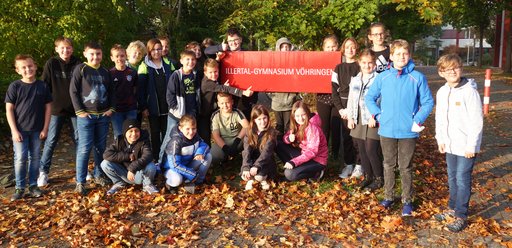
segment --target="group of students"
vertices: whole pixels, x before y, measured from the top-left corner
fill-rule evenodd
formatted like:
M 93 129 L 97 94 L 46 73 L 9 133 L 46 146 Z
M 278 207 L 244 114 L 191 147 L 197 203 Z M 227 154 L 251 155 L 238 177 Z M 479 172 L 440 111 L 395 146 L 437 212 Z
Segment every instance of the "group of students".
M 219 82 L 219 64 L 226 51 L 241 51 L 242 36 L 231 28 L 227 34 L 227 43 L 209 46 L 204 52 L 217 58 L 204 59 L 200 44 L 192 41 L 180 55 L 180 64 L 167 58 L 163 51 L 168 50 L 169 39 L 150 39 L 145 47 L 141 41 L 132 42 L 126 50 L 118 44 L 111 48 L 111 58 L 115 65 L 110 71 L 101 67 L 102 51 L 98 43 L 85 44 L 84 55 L 88 62 L 81 63 L 74 55 L 71 39 L 60 37 L 54 42 L 57 55 L 45 64 L 41 81 L 36 79 L 36 65 L 29 55 L 18 55 L 15 59 L 16 72 L 23 78 L 11 83 L 5 97 L 8 120 L 13 139 L 16 186 L 12 201 L 23 198 L 28 164 L 29 194 L 35 197 L 41 196 L 40 186 L 47 186 L 52 155 L 65 119 L 70 118 L 77 147 L 76 162 L 76 191 L 85 196 L 90 150 L 94 151 L 94 182 L 102 186 L 113 183 L 107 194 L 114 194 L 128 184 L 143 184 L 143 190 L 150 194 L 158 192 L 152 181 L 160 168 L 165 176 L 167 189 L 172 190 L 183 184 L 189 192 L 204 181 L 210 164 L 220 164 L 242 153 L 241 178 L 246 181 L 245 189 L 250 190 L 257 181 L 263 190 L 271 188 L 268 180 L 276 179 L 277 171 L 274 153 L 282 160 L 285 178 L 290 181 L 305 179 L 317 180 L 323 178 L 329 155 L 329 137 L 332 144 L 332 156 L 342 157 L 345 165 L 340 177 L 365 175 L 359 186 L 373 190 L 384 187 L 383 207 L 390 208 L 394 202 L 395 166 L 399 167 L 402 189 L 402 216 L 411 216 L 413 211 L 412 160 L 418 135 L 434 106 L 434 101 L 424 75 L 414 69 L 409 46 L 405 40 L 395 40 L 388 47 L 385 43 L 386 31 L 382 24 L 376 23 L 369 28 L 368 37 L 373 46 L 358 53 L 358 42 L 352 38 L 345 39 L 340 48 L 344 61 L 334 68 L 332 76 L 332 94 L 317 94 L 316 113 L 294 93 L 269 93 L 277 124 L 275 129 L 271 124 L 270 109 L 256 102 L 258 96 L 250 89 L 243 90 Z M 448 54 L 438 60 L 439 75 L 448 81 L 437 93 L 436 134 L 440 153 L 446 153 L 450 192 L 449 210 L 434 216 L 441 221 L 455 217 L 447 226 L 451 231 L 461 231 L 467 224 L 467 212 L 471 188 L 471 171 L 481 142 L 482 128 L 481 104 L 474 80 L 461 77 L 462 62 L 457 55 Z M 323 41 L 323 51 L 338 51 L 338 39 L 330 34 Z M 287 38 L 280 38 L 275 50 L 290 51 L 293 45 Z M 110 147 L 106 148 L 108 129 L 111 120 L 115 138 Z M 141 129 L 141 120 L 148 117 L 150 133 Z M 39 160 L 41 141 L 45 139 L 43 154 Z

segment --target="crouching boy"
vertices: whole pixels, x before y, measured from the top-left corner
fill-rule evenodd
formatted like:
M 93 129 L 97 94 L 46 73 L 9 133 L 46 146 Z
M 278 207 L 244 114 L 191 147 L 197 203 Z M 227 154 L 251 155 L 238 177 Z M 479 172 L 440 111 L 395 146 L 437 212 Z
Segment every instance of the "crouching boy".
M 208 145 L 205 143 L 197 133 L 197 126 L 195 118 L 190 115 L 184 115 L 179 122 L 178 126 L 175 126 L 171 131 L 171 140 L 166 147 L 167 161 L 164 166 L 166 181 L 166 187 L 170 189 L 179 186 L 185 181 L 186 185 L 186 190 L 190 193 L 194 193 L 195 185 L 203 183 L 207 172 L 212 160 Z
M 151 194 L 159 192 L 152 182 L 156 172 L 156 165 L 152 162 L 153 157 L 147 131 L 141 129 L 138 121 L 131 119 L 123 121 L 123 134 L 119 136 L 111 146 L 107 148 L 103 155 L 104 159 L 101 164 L 101 167 L 105 173 L 113 182 L 111 189 L 107 191 L 107 195 L 111 195 L 117 192 L 123 188 L 128 184 L 143 184 L 143 191 Z

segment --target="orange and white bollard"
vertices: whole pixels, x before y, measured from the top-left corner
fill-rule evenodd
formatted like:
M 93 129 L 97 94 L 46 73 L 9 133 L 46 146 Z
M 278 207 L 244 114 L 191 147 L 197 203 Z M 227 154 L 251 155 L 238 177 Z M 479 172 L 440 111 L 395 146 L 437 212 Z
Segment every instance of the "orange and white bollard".
M 486 69 L 485 79 L 484 88 L 483 111 L 484 115 L 487 115 L 489 112 L 490 92 L 491 80 L 491 69 Z

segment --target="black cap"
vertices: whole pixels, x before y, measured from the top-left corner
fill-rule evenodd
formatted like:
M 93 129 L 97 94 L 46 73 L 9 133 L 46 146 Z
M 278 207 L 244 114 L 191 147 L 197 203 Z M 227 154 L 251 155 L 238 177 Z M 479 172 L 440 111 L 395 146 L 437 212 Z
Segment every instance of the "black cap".
M 139 130 L 141 129 L 140 124 L 137 120 L 133 119 L 128 119 L 123 122 L 123 136 L 129 129 L 134 128 L 138 128 Z

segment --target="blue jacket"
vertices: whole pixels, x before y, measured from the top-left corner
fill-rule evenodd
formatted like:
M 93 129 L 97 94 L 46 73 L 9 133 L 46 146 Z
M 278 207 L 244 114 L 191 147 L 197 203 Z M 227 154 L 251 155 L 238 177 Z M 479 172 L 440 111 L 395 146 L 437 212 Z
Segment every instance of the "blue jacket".
M 158 99 L 156 86 L 155 83 L 155 77 L 156 69 L 149 65 L 147 61 L 147 55 L 146 58 L 140 65 L 138 69 L 138 80 L 137 85 L 138 103 L 138 107 L 140 111 L 148 109 L 150 116 L 159 116 L 168 113 L 168 109 L 160 109 L 158 101 L 162 101 L 166 102 L 166 99 Z M 165 75 L 165 82 L 169 82 L 170 77 L 173 72 L 169 64 L 162 60 L 162 65 Z
M 408 63 L 401 71 L 394 68 L 392 63 L 389 69 L 378 74 L 368 92 L 365 99 L 365 102 L 370 112 L 380 124 L 378 134 L 385 137 L 398 139 L 407 138 L 415 138 L 419 136 L 418 133 L 411 131 L 414 122 L 421 126 L 432 111 L 434 105 L 434 101 L 429 88 L 426 77 L 421 73 L 414 70 L 415 65 L 410 59 Z M 376 101 L 381 98 L 380 107 Z
M 176 172 L 180 174 L 188 180 L 193 180 L 197 175 L 197 171 L 190 167 L 189 165 L 196 155 L 202 155 L 206 156 L 207 153 L 209 153 L 209 146 L 202 140 L 198 134 L 195 135 L 192 140 L 187 139 L 183 134 L 176 125 L 171 131 L 171 140 L 168 144 L 166 148 L 166 155 L 175 157 L 172 159 L 167 159 L 167 162 L 163 166 L 164 170 L 171 169 Z

